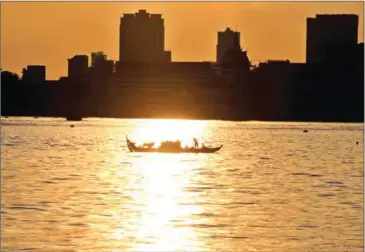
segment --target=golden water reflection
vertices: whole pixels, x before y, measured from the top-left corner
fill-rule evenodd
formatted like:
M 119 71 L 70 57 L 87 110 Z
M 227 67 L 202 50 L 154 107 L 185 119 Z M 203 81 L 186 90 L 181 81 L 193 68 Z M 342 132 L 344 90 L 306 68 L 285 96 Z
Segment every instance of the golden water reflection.
M 202 156 L 187 154 L 133 154 L 132 163 L 129 168 L 131 173 L 134 173 L 135 180 L 123 188 L 124 193 L 128 192 L 134 205 L 135 212 L 129 221 L 128 229 L 124 220 L 120 222 L 120 227 L 112 232 L 113 239 L 123 239 L 127 236 L 134 240 L 135 246 L 131 247 L 130 251 L 161 251 L 184 250 L 203 250 L 203 244 L 197 239 L 199 235 L 191 224 L 191 216 L 203 211 L 201 207 L 194 203 L 194 194 L 185 190 L 191 183 L 191 179 L 194 174 L 194 167 L 204 167 L 206 159 Z M 131 136 L 138 143 L 145 141 L 153 141 L 159 143 L 164 140 L 181 140 L 183 144 L 190 144 L 193 137 L 201 137 L 208 122 L 181 120 L 151 120 L 132 130 Z
M 334 125 L 290 125 L 286 123 L 252 123 L 210 122 L 206 128 L 203 124 L 186 122 L 177 131 L 169 121 L 168 134 L 204 136 L 215 144 L 224 143 L 223 150 L 215 154 L 182 154 L 130 153 L 125 144 L 125 134 L 143 132 L 150 122 L 146 120 L 115 120 L 107 123 L 104 119 L 93 123 L 86 121 L 69 131 L 69 125 L 53 127 L 60 122 L 39 123 L 35 126 L 6 126 L 2 136 L 3 167 L 2 172 L 2 247 L 4 251 L 32 250 L 37 251 L 171 251 L 175 250 L 196 251 L 232 251 L 236 250 L 255 251 L 361 251 L 363 247 L 363 154 L 363 144 L 354 144 L 362 137 L 363 125 L 347 129 Z M 311 134 L 302 134 L 303 127 L 308 128 Z M 164 127 L 156 127 L 152 132 Z
M 132 201 L 137 205 L 141 207 L 130 221 L 130 226 L 134 229 L 130 236 L 134 238 L 137 246 L 130 248 L 133 251 L 168 251 L 180 249 L 201 249 L 201 244 L 195 239 L 198 235 L 193 227 L 189 226 L 188 217 L 201 211 L 199 206 L 192 204 L 182 206 L 181 203 L 188 199 L 188 195 L 183 189 L 188 186 L 191 173 L 189 176 L 189 157 L 184 155 L 154 154 L 148 155 L 135 159 L 132 168 L 141 179 L 138 185 L 133 185 L 133 188 L 139 188 L 131 192 Z M 125 231 L 125 223 L 121 223 L 121 229 L 114 231 L 113 236 L 122 238 Z

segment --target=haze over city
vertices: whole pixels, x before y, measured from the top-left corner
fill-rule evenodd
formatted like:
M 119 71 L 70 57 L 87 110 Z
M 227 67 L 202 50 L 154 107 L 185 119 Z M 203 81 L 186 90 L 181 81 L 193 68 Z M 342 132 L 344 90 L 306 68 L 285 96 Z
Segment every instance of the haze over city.
M 288 2 L 274 3 L 261 2 L 219 3 L 215 2 L 207 3 L 153 3 L 131 2 L 95 2 L 91 3 L 79 2 L 34 2 L 30 3 L 20 2 L 2 2 L 1 7 L 1 31 L 2 35 L 1 52 L 1 58 L 2 68 L 20 74 L 22 68 L 29 64 L 47 65 L 47 79 L 56 79 L 67 74 L 67 59 L 76 54 L 88 54 L 92 51 L 103 50 L 111 59 L 118 60 L 119 30 L 120 17 L 125 13 L 133 13 L 138 9 L 147 9 L 153 13 L 161 13 L 165 21 L 165 50 L 172 50 L 172 61 L 214 61 L 216 52 L 216 34 L 227 27 L 236 28 L 241 32 L 241 46 L 246 50 L 253 63 L 270 59 L 288 59 L 294 62 L 305 62 L 306 17 L 313 17 L 318 13 L 350 13 L 359 15 L 359 42 L 364 41 L 363 27 L 363 2 Z

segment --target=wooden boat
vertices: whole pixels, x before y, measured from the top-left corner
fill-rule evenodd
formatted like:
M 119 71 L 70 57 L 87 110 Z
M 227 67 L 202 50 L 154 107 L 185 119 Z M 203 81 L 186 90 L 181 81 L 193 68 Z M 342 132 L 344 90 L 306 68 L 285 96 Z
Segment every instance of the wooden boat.
M 180 141 L 174 141 L 176 142 L 168 141 L 162 142 L 160 146 L 156 148 L 151 145 L 151 143 L 149 143 L 143 146 L 138 146 L 133 142 L 128 139 L 126 136 L 126 140 L 128 148 L 131 152 L 147 152 L 168 153 L 214 153 L 220 150 L 221 149 L 223 145 L 222 145 L 218 147 L 207 147 L 203 145 L 204 146 L 199 148 L 191 147 L 182 147 Z

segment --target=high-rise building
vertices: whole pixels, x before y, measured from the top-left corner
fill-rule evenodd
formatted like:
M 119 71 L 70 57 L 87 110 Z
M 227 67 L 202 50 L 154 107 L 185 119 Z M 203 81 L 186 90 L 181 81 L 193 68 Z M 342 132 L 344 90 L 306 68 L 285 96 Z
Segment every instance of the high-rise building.
M 85 78 L 87 78 L 88 72 L 88 56 L 86 55 L 75 55 L 73 58 L 69 59 L 68 60 L 68 77 L 71 79 L 77 80 L 81 80 Z
M 140 10 L 134 14 L 124 14 L 120 22 L 120 37 L 119 60 L 121 62 L 142 62 L 146 63 L 155 62 L 161 62 L 166 61 L 166 54 L 164 50 L 164 20 L 160 14 L 151 14 L 144 10 Z
M 322 63 L 326 61 L 326 54 L 329 49 L 335 46 L 356 46 L 358 39 L 358 16 L 353 14 L 337 14 L 333 15 L 318 15 L 314 18 L 307 18 L 307 30 L 306 53 L 306 62 L 311 63 L 315 62 Z
M 235 50 L 239 50 L 241 49 L 240 44 L 240 33 L 238 32 L 233 31 L 229 28 L 225 28 L 227 29 L 223 32 L 218 32 L 218 39 L 216 60 L 218 64 L 221 64 L 225 55 L 230 51 Z

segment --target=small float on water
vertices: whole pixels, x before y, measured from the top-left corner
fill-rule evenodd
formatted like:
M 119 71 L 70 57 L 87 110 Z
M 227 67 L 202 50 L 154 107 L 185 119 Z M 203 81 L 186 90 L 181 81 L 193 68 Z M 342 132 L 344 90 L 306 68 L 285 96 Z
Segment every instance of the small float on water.
M 223 145 L 216 147 L 208 147 L 203 144 L 200 148 L 198 145 L 196 139 L 194 139 L 195 145 L 194 147 L 184 147 L 181 145 L 181 141 L 164 141 L 157 147 L 155 147 L 155 143 L 153 142 L 144 143 L 142 146 L 137 146 L 137 144 L 128 139 L 128 136 L 126 136 L 126 140 L 128 148 L 131 152 L 146 152 L 169 153 L 214 153 L 220 150 L 223 146 Z

